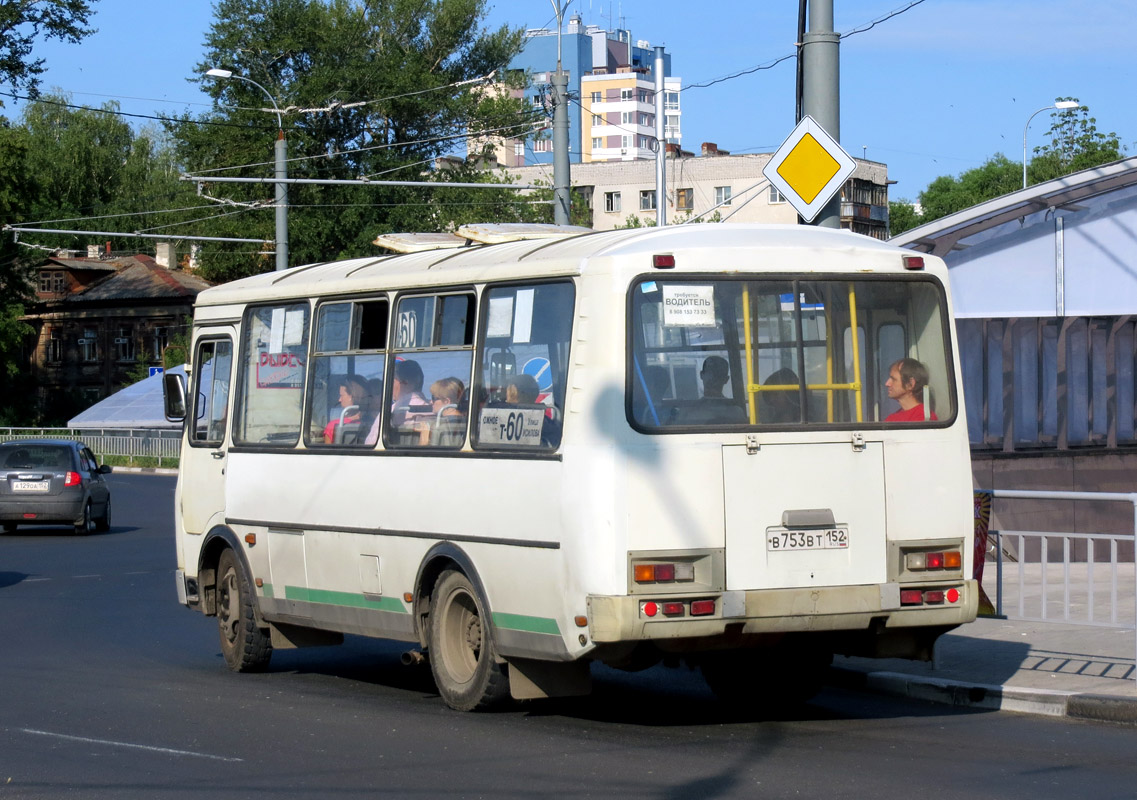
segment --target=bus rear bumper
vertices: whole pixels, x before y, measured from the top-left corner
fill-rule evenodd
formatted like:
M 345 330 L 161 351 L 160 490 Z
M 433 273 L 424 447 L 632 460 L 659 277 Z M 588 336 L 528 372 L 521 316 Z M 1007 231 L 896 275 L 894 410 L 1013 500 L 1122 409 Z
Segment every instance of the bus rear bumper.
M 741 636 L 806 632 L 832 633 L 921 628 L 949 629 L 975 619 L 978 607 L 978 586 L 976 580 L 955 581 L 919 585 L 931 602 L 901 606 L 900 584 L 733 591 L 689 597 L 679 596 L 589 596 L 589 618 L 592 640 L 597 645 L 654 640 L 662 646 L 666 640 L 724 638 L 736 639 Z M 702 616 L 690 616 L 692 600 L 715 600 L 713 613 Z M 683 603 L 683 614 L 663 616 L 664 603 Z

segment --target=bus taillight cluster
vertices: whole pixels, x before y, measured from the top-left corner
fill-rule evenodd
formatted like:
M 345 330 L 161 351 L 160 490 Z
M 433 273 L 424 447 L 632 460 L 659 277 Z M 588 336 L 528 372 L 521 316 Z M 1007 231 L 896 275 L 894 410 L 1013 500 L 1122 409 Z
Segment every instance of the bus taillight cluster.
M 962 566 L 962 555 L 960 551 L 945 551 L 941 552 L 911 552 L 906 554 L 906 568 L 910 571 L 941 570 L 959 570 Z

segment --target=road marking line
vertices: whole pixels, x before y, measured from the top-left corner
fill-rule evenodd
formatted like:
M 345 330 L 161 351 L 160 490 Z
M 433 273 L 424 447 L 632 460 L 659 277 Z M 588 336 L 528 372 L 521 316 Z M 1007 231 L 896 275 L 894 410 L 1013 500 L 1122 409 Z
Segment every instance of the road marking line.
M 229 762 L 242 762 L 242 759 L 168 748 L 84 737 L 55 733 L 33 729 L 21 728 L 20 730 L 25 733 L 79 742 L 129 748 L 181 756 L 189 756 Z

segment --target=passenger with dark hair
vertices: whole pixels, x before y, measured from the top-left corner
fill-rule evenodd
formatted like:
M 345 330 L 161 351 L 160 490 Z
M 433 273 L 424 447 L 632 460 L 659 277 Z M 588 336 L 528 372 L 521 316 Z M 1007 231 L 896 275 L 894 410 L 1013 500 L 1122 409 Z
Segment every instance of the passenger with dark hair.
M 353 376 L 342 379 L 339 383 L 339 399 L 338 406 L 341 410 L 337 413 L 326 426 L 323 433 L 323 442 L 330 444 L 336 442 L 336 428 L 342 425 L 353 424 L 360 422 L 367 390 L 365 384 L 358 378 Z
M 799 381 L 795 373 L 790 368 L 782 368 L 770 374 L 762 385 L 768 387 L 793 385 L 794 389 L 770 389 L 759 393 L 759 409 L 758 422 L 773 424 L 801 422 Z
M 901 409 L 885 417 L 885 422 L 913 422 L 938 419 L 933 410 L 926 415 L 924 403 L 924 389 L 929 379 L 927 368 L 918 360 L 911 358 L 902 358 L 893 363 L 890 368 L 889 378 L 884 385 L 889 397 L 899 403 Z

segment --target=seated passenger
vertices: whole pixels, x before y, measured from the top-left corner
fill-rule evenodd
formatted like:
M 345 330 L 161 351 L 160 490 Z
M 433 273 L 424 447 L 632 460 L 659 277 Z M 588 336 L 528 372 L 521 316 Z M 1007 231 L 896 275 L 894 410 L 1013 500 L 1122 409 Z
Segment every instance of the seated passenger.
M 933 410 L 926 417 L 923 394 L 929 378 L 927 368 L 920 361 L 910 358 L 902 358 L 891 365 L 888 379 L 885 384 L 889 398 L 898 402 L 901 409 L 885 417 L 885 422 L 921 422 L 927 419 L 938 420 Z
M 415 424 L 420 434 L 419 445 L 460 446 L 465 441 L 466 416 L 459 407 L 465 388 L 461 380 L 455 377 L 447 377 L 434 382 L 430 388 L 432 404 L 435 415 L 433 419 L 420 420 Z
M 339 392 L 338 411 L 335 411 L 331 420 L 325 427 L 323 433 L 323 442 L 329 444 L 336 442 L 337 426 L 360 423 L 362 405 L 366 392 L 366 388 L 360 380 L 354 377 L 349 377 L 340 381 L 338 388 Z M 341 442 L 343 432 L 340 430 Z
M 799 379 L 791 369 L 783 368 L 774 372 L 763 382 L 763 386 L 777 386 L 792 385 L 796 387 L 792 390 L 772 390 L 759 392 L 758 423 L 779 424 L 801 421 L 800 404 L 800 393 L 797 387 Z
M 697 405 L 683 409 L 678 421 L 682 424 L 694 425 L 743 423 L 747 421 L 746 413 L 736 401 L 724 396 L 724 388 L 729 380 L 729 366 L 725 358 L 715 355 L 710 355 L 704 361 L 699 375 L 703 385 L 703 396 Z

